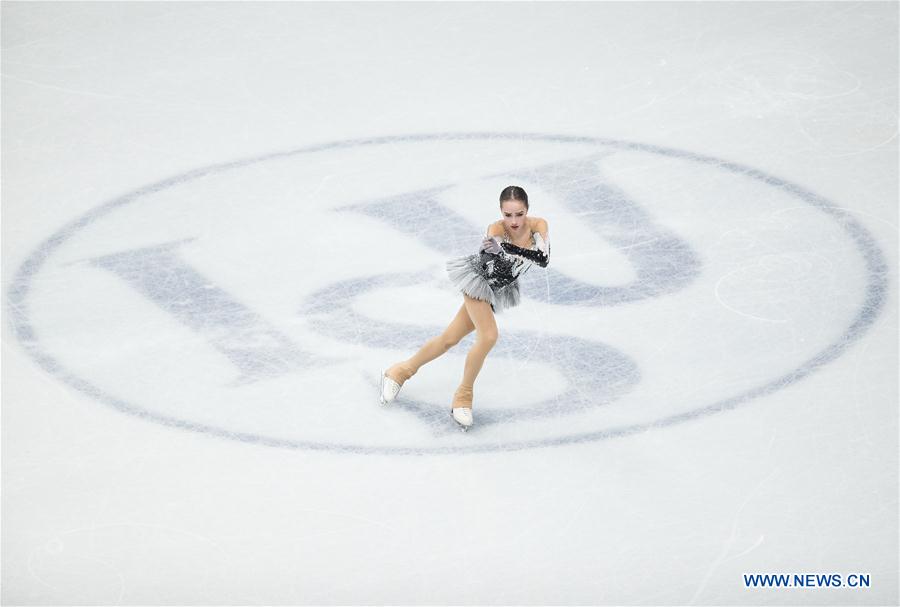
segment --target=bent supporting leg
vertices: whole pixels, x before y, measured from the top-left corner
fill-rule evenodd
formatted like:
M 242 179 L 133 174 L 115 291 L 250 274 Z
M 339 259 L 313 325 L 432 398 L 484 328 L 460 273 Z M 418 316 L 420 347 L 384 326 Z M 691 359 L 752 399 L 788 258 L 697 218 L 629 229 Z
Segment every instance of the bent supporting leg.
M 476 331 L 476 338 L 475 342 L 467 354 L 462 381 L 454 395 L 452 408 L 464 407 L 468 408 L 472 407 L 474 383 L 481 369 L 488 354 L 498 340 L 498 331 L 495 318 L 490 303 L 464 296 L 465 307 Z

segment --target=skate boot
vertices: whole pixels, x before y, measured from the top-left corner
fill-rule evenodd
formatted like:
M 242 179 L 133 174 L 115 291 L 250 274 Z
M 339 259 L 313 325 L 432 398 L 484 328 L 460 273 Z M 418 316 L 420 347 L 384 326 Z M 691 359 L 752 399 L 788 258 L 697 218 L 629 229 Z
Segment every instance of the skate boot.
M 455 392 L 451 412 L 451 416 L 464 432 L 468 430 L 473 424 L 472 408 L 473 390 L 472 386 L 464 386 L 460 385 Z
M 382 405 L 388 404 L 394 401 L 402 386 L 416 371 L 404 363 L 397 363 L 386 370 L 382 370 L 381 375 L 381 390 L 380 401 Z

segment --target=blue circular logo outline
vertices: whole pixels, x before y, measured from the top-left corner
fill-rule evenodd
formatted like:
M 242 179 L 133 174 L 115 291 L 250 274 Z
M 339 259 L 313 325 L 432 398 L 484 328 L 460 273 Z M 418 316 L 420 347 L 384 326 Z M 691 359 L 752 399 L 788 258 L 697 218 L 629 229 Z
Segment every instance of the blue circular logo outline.
M 281 448 L 337 451 L 361 454 L 410 455 L 512 451 L 539 447 L 556 446 L 622 437 L 653 429 L 666 427 L 738 407 L 758 397 L 770 394 L 802 379 L 839 356 L 871 327 L 885 305 L 889 283 L 889 268 L 885 257 L 868 230 L 847 212 L 824 198 L 798 185 L 747 166 L 713 157 L 667 147 L 596 137 L 534 133 L 488 132 L 455 133 L 451 132 L 385 136 L 336 141 L 201 167 L 139 188 L 102 204 L 65 225 L 36 247 L 20 266 L 7 290 L 6 303 L 13 332 L 28 354 L 45 370 L 80 392 L 125 413 L 168 426 L 243 442 Z M 27 303 L 31 280 L 51 254 L 77 231 L 116 209 L 136 201 L 145 195 L 206 176 L 274 159 L 350 147 L 437 140 L 472 140 L 499 139 L 595 144 L 626 150 L 636 150 L 713 165 L 784 190 L 832 217 L 850 236 L 865 261 L 867 272 L 865 299 L 854 319 L 840 336 L 796 368 L 754 388 L 701 407 L 653 421 L 545 439 L 526 440 L 498 445 L 451 446 L 431 448 L 366 446 L 280 439 L 255 434 L 236 432 L 160 414 L 131 404 L 105 392 L 93 384 L 71 373 L 56 359 L 41 348 L 36 332 L 29 319 Z

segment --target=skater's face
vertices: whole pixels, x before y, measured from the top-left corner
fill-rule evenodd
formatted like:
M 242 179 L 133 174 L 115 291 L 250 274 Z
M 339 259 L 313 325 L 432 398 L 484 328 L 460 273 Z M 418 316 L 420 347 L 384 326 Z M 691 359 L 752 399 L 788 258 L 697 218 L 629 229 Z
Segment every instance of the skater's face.
M 514 236 L 525 234 L 527 209 L 523 202 L 516 200 L 507 200 L 502 203 L 501 208 L 501 212 L 504 224 L 509 233 Z

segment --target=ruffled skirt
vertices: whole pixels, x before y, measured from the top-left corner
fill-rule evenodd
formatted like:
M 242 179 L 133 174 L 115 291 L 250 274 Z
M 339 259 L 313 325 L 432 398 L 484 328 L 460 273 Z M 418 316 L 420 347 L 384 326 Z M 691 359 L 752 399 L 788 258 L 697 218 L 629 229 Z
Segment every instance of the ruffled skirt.
M 491 303 L 492 308 L 496 314 L 506 309 L 520 305 L 520 293 L 518 279 L 502 287 L 492 288 L 483 272 L 479 255 L 469 255 L 452 259 L 446 262 L 447 273 L 453 285 L 463 293 L 470 297 Z

